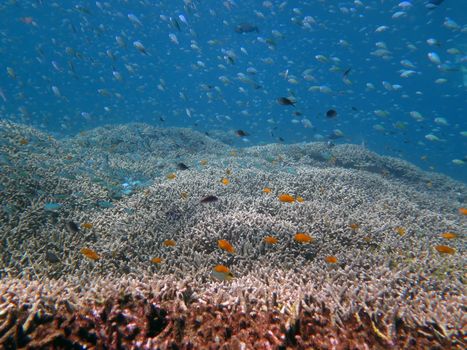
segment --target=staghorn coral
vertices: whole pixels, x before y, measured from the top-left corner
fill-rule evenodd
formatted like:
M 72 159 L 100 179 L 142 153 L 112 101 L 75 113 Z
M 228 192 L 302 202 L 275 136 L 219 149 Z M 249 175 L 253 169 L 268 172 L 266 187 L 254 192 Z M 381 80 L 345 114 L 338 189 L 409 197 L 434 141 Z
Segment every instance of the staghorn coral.
M 52 346 L 107 347 L 214 348 L 387 348 L 422 347 L 462 348 L 465 332 L 463 263 L 465 222 L 458 212 L 467 194 L 466 186 L 441 175 L 426 173 L 403 161 L 379 156 L 355 145 L 339 145 L 330 149 L 323 143 L 296 145 L 267 145 L 235 150 L 188 129 L 158 129 L 142 124 L 108 127 L 91 131 L 60 142 L 27 127 L 1 122 L 1 152 L 6 172 L 0 173 L 4 199 L 1 217 L 0 343 L 7 348 Z M 114 192 L 129 176 L 151 180 L 128 194 L 116 197 Z M 219 263 L 227 266 L 235 277 L 232 282 L 217 283 L 210 278 L 210 270 Z M 448 231 L 460 234 L 448 243 L 457 253 L 442 257 L 432 247 L 446 242 L 438 234 Z M 305 198 L 303 203 L 282 203 L 276 198 L 281 192 Z M 314 240 L 303 246 L 292 239 L 297 232 L 308 232 Z M 217 241 L 226 238 L 235 248 L 235 255 L 219 249 Z M 92 262 L 80 253 L 81 248 L 91 248 L 101 259 Z M 67 229 L 68 221 L 93 223 L 89 228 Z M 53 201 L 62 205 L 55 211 L 45 210 L 44 204 Z M 263 238 L 272 235 L 279 239 L 275 245 L 264 244 Z M 209 194 L 219 197 L 215 203 L 200 203 Z M 326 264 L 326 256 L 337 256 L 337 264 Z M 182 160 L 190 169 L 178 171 L 176 165 Z M 113 203 L 108 209 L 97 204 L 100 200 Z M 150 263 L 155 256 L 163 259 L 161 264 Z M 175 240 L 175 246 L 164 246 L 165 240 Z M 219 182 L 228 172 L 228 185 Z M 404 227 L 405 235 L 397 234 L 397 227 Z M 25 146 L 17 141 L 23 138 L 30 140 Z M 173 180 L 165 176 L 175 171 Z M 262 192 L 266 185 L 272 193 Z
M 1 290 L 3 311 L 1 315 L 0 342 L 5 348 L 27 347 L 32 350 L 46 347 L 63 348 L 92 348 L 189 349 L 205 348 L 222 349 L 316 348 L 323 349 L 340 348 L 371 349 L 439 347 L 445 349 L 462 349 L 465 333 L 436 319 L 420 319 L 416 307 L 395 303 L 390 311 L 379 310 L 379 302 L 370 300 L 363 306 L 357 302 L 355 293 L 344 291 L 338 294 L 330 290 L 325 299 L 312 287 L 308 291 L 284 302 L 280 291 L 270 291 L 270 287 L 258 285 L 254 288 L 231 287 L 228 292 L 216 286 L 200 292 L 189 284 L 177 284 L 174 280 L 137 282 L 123 279 L 120 290 L 96 290 L 79 294 L 63 285 L 56 292 L 46 284 L 24 285 L 24 281 L 10 281 L 6 290 L 4 285 Z M 386 304 L 397 301 L 386 288 Z M 448 312 L 442 305 L 431 306 L 433 312 Z M 347 309 L 340 307 L 344 302 L 352 304 Z M 23 291 L 36 292 L 32 295 Z M 103 287 L 102 281 L 97 286 Z

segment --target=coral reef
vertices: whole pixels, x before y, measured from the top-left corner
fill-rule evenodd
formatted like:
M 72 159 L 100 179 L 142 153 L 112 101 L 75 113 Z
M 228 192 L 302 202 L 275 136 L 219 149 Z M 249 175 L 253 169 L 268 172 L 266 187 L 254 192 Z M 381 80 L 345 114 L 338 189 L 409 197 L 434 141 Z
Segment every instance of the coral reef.
M 0 264 L 0 343 L 6 348 L 72 347 L 77 348 L 222 348 L 226 349 L 311 348 L 334 349 L 464 348 L 465 326 L 465 217 L 458 212 L 467 197 L 467 186 L 439 174 L 427 173 L 399 159 L 380 156 L 353 144 L 330 147 L 324 143 L 260 146 L 236 149 L 189 129 L 159 129 L 143 124 L 110 126 L 89 131 L 61 141 L 28 127 L 0 122 L 0 178 L 2 201 L 0 216 L 1 259 Z M 217 281 L 210 273 L 218 263 L 227 266 L 234 276 L 233 281 Z M 444 243 L 455 249 L 453 254 L 441 254 L 433 248 Z M 300 231 L 311 236 L 310 242 L 298 243 L 293 236 Z M 218 240 L 225 240 L 235 248 L 230 252 L 218 248 Z M 278 195 L 286 193 L 297 201 L 279 202 Z M 440 234 L 453 231 L 457 238 L 448 240 Z M 277 237 L 277 243 L 265 244 L 264 237 Z M 201 202 L 208 196 L 216 196 L 216 201 Z
M 290 348 L 307 349 L 311 348 L 326 349 L 386 349 L 419 348 L 460 349 L 464 347 L 463 339 L 465 332 L 451 324 L 445 324 L 435 318 L 425 319 L 419 317 L 425 312 L 420 309 L 430 297 L 429 293 L 408 305 L 393 297 L 388 287 L 379 291 L 379 300 L 367 296 L 367 302 L 361 306 L 355 292 L 330 290 L 325 297 L 313 287 L 303 294 L 304 288 L 296 293 L 294 303 L 286 303 L 280 300 L 277 292 L 269 290 L 271 286 L 259 285 L 247 288 L 240 285 L 224 288 L 217 286 L 202 291 L 187 284 L 168 279 L 163 281 L 141 282 L 134 280 L 122 279 L 119 284 L 120 289 L 87 291 L 77 296 L 76 291 L 56 282 L 26 284 L 22 281 L 11 280 L 3 284 L 0 290 L 2 297 L 2 312 L 0 316 L 0 342 L 6 350 L 24 347 L 31 349 L 50 348 L 84 348 L 195 349 L 205 348 L 220 349 L 283 349 Z M 427 309 L 434 313 L 454 311 L 433 302 Z M 391 310 L 383 311 L 377 307 L 385 303 L 391 303 Z M 447 295 L 446 304 L 460 301 Z M 349 304 L 346 310 L 340 305 Z

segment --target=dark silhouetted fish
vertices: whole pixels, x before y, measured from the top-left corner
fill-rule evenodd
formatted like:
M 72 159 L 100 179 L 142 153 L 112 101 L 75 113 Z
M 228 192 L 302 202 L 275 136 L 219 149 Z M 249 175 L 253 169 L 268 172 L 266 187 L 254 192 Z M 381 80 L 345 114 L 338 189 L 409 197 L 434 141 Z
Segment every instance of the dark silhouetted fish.
M 180 26 L 178 22 L 175 18 L 170 17 L 171 25 L 179 31 L 181 30 Z
M 211 203 L 216 202 L 218 201 L 218 197 L 213 195 L 208 195 L 210 196 L 207 196 L 200 200 L 200 203 L 204 203 L 203 204 L 207 203 Z
M 237 136 L 241 137 L 245 137 L 249 135 L 248 133 L 240 129 L 238 130 L 235 131 L 235 132 Z
M 343 74 L 344 79 L 345 78 L 349 76 L 348 75 L 350 74 L 352 68 L 348 68 Z
M 51 263 L 56 263 L 60 262 L 60 259 L 53 253 L 49 251 L 47 251 L 45 255 L 45 260 Z
M 281 97 L 277 99 L 277 102 L 281 105 L 290 105 L 295 106 L 295 101 L 293 101 L 288 98 L 284 97 Z
M 65 226 L 68 232 L 72 233 L 76 233 L 79 232 L 79 228 L 77 224 L 76 223 L 72 221 L 67 221 L 69 222 L 66 222 Z
M 426 5 L 427 8 L 432 9 L 436 8 L 438 6 L 443 3 L 444 0 L 429 0 L 427 4 Z
M 238 33 L 248 33 L 255 32 L 259 33 L 259 31 L 258 27 L 249 23 L 241 23 L 235 27 L 235 32 Z
M 337 116 L 337 112 L 333 109 L 331 109 L 326 112 L 326 117 L 329 118 L 333 118 Z
M 188 170 L 189 168 L 188 166 L 181 162 L 177 164 L 177 168 L 180 170 Z

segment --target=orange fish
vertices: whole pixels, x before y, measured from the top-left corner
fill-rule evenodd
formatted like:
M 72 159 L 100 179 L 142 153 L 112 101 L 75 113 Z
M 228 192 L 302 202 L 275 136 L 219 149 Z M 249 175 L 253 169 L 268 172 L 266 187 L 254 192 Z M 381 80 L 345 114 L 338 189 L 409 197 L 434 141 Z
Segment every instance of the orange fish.
M 304 200 L 301 196 L 297 196 L 296 198 L 297 202 L 303 203 L 304 201 Z
M 228 273 L 230 272 L 229 268 L 223 265 L 217 265 L 214 267 L 214 271 L 222 273 Z
M 202 159 L 201 161 L 200 159 L 200 164 L 204 166 L 207 165 L 208 161 L 204 159 Z
M 86 223 L 82 223 L 80 226 L 83 228 L 87 229 L 91 229 L 93 226 L 93 224 L 92 223 L 84 222 Z
M 163 244 L 163 245 L 167 247 L 171 247 L 176 246 L 176 242 L 175 241 L 171 239 L 168 239 L 164 241 Z
M 357 223 L 352 223 L 349 225 L 351 229 L 355 231 L 356 230 L 360 227 L 359 226 Z
M 445 232 L 440 235 L 442 238 L 449 239 L 453 239 L 458 237 L 458 235 L 454 233 L 450 232 Z
M 212 274 L 213 277 L 219 280 L 223 281 L 227 280 L 228 281 L 232 280 L 234 276 L 230 271 L 229 268 L 223 265 L 216 265 L 213 269 L 211 274 Z
M 271 194 L 271 189 L 267 187 L 266 187 L 264 188 L 263 188 L 262 192 L 265 193 L 269 194 L 270 192 Z
M 294 237 L 294 240 L 300 243 L 308 243 L 312 241 L 314 239 L 306 233 L 296 233 Z
M 337 263 L 338 261 L 337 257 L 333 256 L 326 256 L 324 259 L 326 263 L 333 264 Z
M 175 173 L 171 173 L 166 176 L 168 180 L 169 179 L 172 180 L 176 178 L 176 174 Z
M 151 262 L 157 264 L 163 263 L 162 262 L 163 260 L 159 257 L 155 257 L 151 259 Z
M 226 240 L 224 239 L 220 239 L 222 240 L 218 240 L 218 247 L 230 253 L 234 253 L 235 251 L 234 247 Z
M 95 261 L 99 260 L 100 258 L 99 254 L 93 250 L 88 248 L 82 248 L 80 251 L 81 255 L 82 254 L 89 259 Z
M 396 227 L 395 230 L 395 232 L 401 236 L 404 236 L 406 232 L 406 229 L 402 227 Z
M 222 178 L 221 181 L 222 184 L 227 185 L 231 182 L 226 178 Z
M 458 209 L 459 214 L 463 215 L 467 215 L 467 208 L 464 208 L 462 207 Z
M 443 254 L 447 254 L 451 255 L 455 253 L 456 250 L 455 249 L 445 245 L 438 245 L 434 247 L 439 253 Z
M 268 244 L 272 245 L 277 243 L 278 241 L 279 240 L 275 237 L 271 236 L 267 236 L 263 238 L 263 241 L 267 244 Z
M 26 145 L 30 142 L 29 141 L 23 138 L 24 139 L 22 139 L 18 142 L 22 145 Z
M 283 202 L 292 203 L 295 201 L 294 197 L 288 194 L 282 194 L 278 197 L 279 201 Z

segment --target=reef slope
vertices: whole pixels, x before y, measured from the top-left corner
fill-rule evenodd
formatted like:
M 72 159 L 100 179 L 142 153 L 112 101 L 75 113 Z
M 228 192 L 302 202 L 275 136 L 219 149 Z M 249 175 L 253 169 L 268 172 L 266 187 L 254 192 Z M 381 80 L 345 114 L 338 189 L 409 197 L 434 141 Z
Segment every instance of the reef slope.
M 345 144 L 329 148 L 325 143 L 260 146 L 236 149 L 189 129 L 160 129 L 142 124 L 101 127 L 68 139 L 58 140 L 33 128 L 1 121 L 0 126 L 0 178 L 2 201 L 1 222 L 0 343 L 6 348 L 53 346 L 57 348 L 220 348 L 227 349 L 310 348 L 335 349 L 354 348 L 464 348 L 465 326 L 465 242 L 466 218 L 457 210 L 465 205 L 467 186 L 439 174 L 425 172 L 402 160 L 380 156 L 358 146 Z M 235 277 L 230 281 L 217 281 L 211 274 L 214 265 L 226 265 Z M 297 232 L 309 233 L 313 240 L 305 245 L 293 240 Z M 218 239 L 228 240 L 236 251 L 232 254 L 218 248 Z M 304 201 L 280 202 L 277 197 L 284 192 Z M 84 257 L 81 248 L 91 249 L 100 257 L 94 260 Z M 447 244 L 455 254 L 441 254 L 433 247 Z M 219 200 L 202 204 L 200 200 L 213 194 Z M 279 240 L 271 246 L 262 240 L 269 235 Z M 452 231 L 458 238 L 447 240 L 439 235 Z M 175 240 L 175 246 L 165 246 L 165 240 Z M 337 258 L 335 263 L 326 262 L 329 256 Z M 150 262 L 157 256 L 163 263 Z

